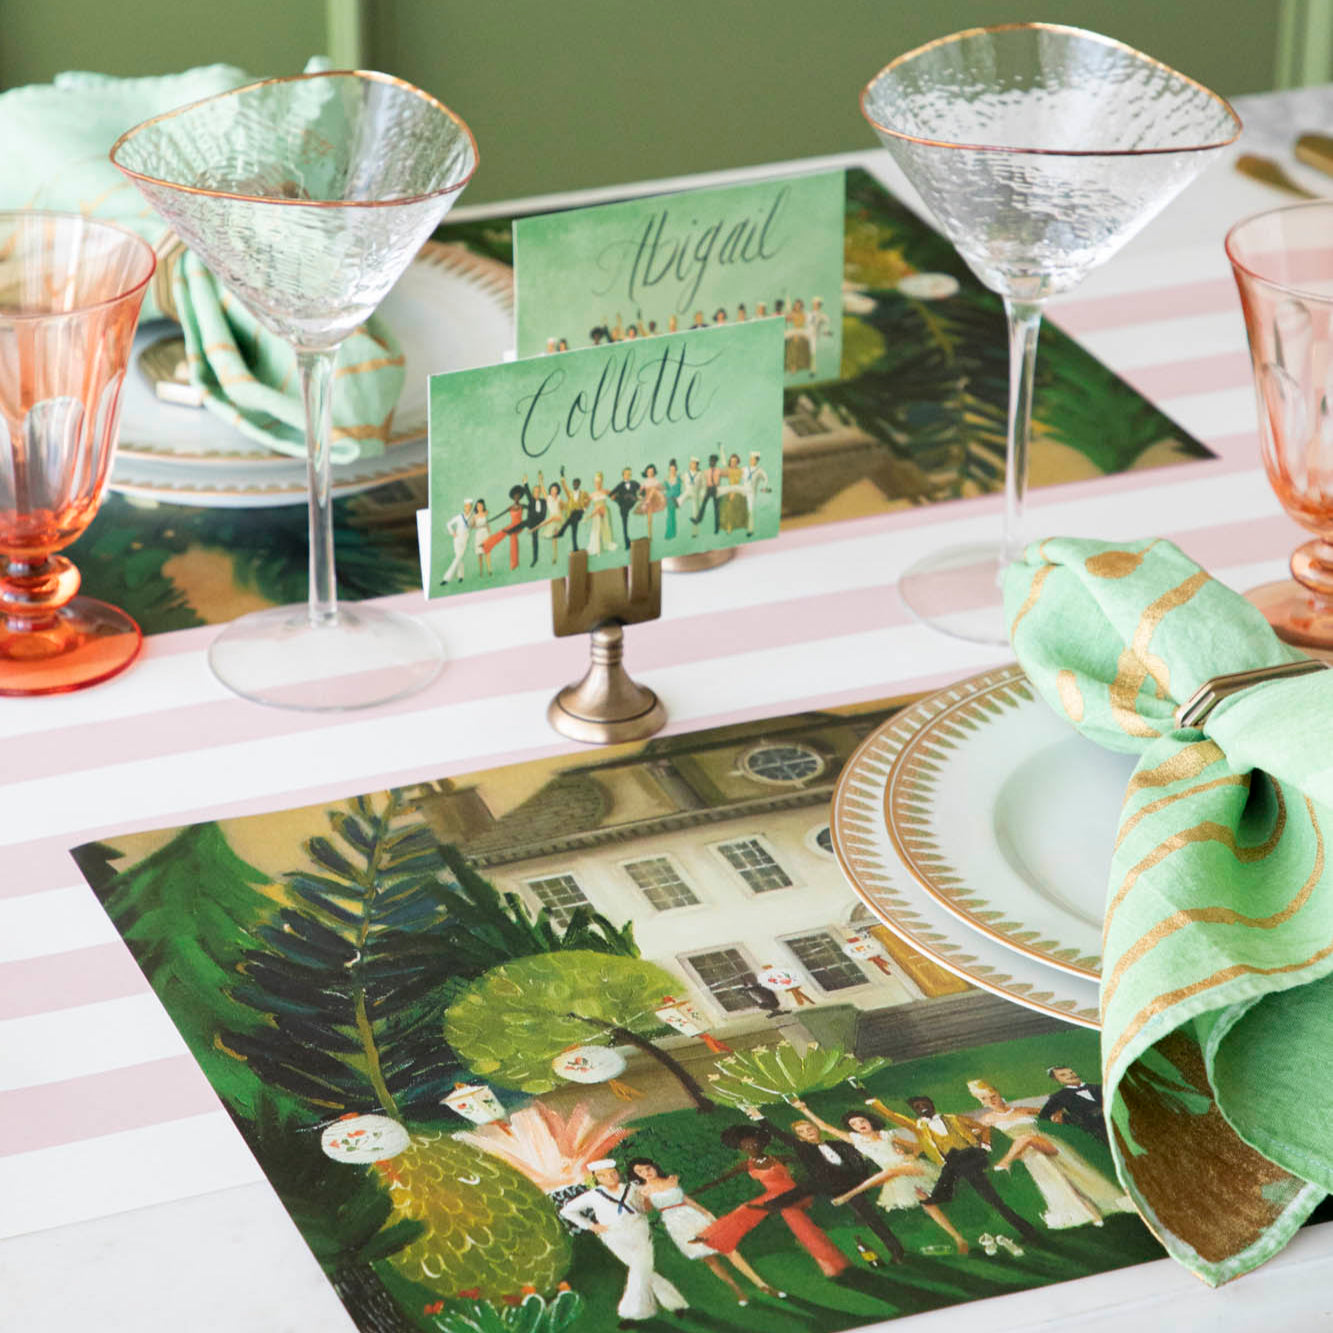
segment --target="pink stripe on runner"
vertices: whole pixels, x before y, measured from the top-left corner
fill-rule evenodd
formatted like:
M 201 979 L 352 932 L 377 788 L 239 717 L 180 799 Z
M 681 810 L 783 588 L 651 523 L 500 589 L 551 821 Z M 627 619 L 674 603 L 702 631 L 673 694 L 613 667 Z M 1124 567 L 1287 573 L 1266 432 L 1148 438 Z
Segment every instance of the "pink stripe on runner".
M 148 983 L 124 944 L 117 942 L 0 964 L 0 1020 L 12 1019 L 141 994 L 149 989 Z
M 1122 372 L 1122 377 L 1144 396 L 1154 401 L 1178 396 L 1221 391 L 1253 384 L 1250 357 L 1242 352 L 1215 355 L 1159 365 L 1146 366 Z
M 36 1151 L 217 1111 L 221 1104 L 202 1072 L 190 1056 L 178 1056 L 60 1082 L 0 1092 L 0 1122 L 6 1129 L 0 1140 L 0 1157 Z
M 110 720 L 93 729 L 80 725 L 12 738 L 6 745 L 6 763 L 30 780 L 177 753 L 330 728 L 330 716 L 318 713 L 274 713 L 238 699 L 227 699 Z M 801 598 L 778 606 L 762 605 L 711 612 L 682 621 L 658 621 L 634 627 L 634 662 L 637 670 L 660 668 L 767 647 L 904 623 L 909 618 L 889 586 Z M 586 645 L 577 637 L 543 641 L 452 661 L 430 690 L 381 709 L 382 717 L 535 690 L 552 689 L 579 676 L 586 664 Z
M 1061 302 L 1050 309 L 1049 320 L 1072 335 L 1169 319 L 1239 310 L 1235 283 L 1229 277 L 1127 293 Z

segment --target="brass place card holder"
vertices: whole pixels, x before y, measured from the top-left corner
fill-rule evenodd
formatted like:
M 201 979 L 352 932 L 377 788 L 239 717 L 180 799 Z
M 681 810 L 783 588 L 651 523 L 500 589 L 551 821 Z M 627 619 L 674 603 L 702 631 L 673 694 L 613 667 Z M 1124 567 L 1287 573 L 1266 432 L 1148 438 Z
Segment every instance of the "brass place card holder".
M 661 610 L 661 563 L 650 560 L 650 539 L 642 538 L 630 543 L 631 565 L 589 574 L 585 550 L 570 554 L 567 576 L 552 581 L 553 631 L 557 637 L 590 633 L 590 665 L 582 680 L 559 691 L 548 706 L 547 717 L 553 728 L 570 739 L 593 744 L 608 744 L 647 738 L 661 729 L 666 720 L 666 709 L 653 691 L 634 682 L 623 668 L 623 626 L 658 618 Z
M 660 564 L 667 573 L 680 573 L 697 572 L 715 568 L 733 559 L 736 554 L 736 547 L 720 547 L 712 550 L 676 556 L 664 557 Z

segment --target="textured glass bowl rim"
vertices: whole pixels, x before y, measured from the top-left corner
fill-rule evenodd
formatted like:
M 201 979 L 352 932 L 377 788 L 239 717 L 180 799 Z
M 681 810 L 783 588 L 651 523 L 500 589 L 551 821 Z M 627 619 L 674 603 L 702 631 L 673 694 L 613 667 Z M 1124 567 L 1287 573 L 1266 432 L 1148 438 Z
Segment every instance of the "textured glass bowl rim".
M 1333 305 L 1333 294 L 1315 292 L 1265 276 L 1237 256 L 1234 245 L 1235 239 L 1241 231 L 1252 223 L 1282 215 L 1304 210 L 1333 209 L 1333 198 L 1308 201 L 1266 210 L 1250 215 L 1234 224 L 1227 232 L 1224 242 L 1225 251 L 1233 269 L 1265 287 L 1324 305 Z M 1328 248 L 1333 249 L 1333 242 Z
M 377 208 L 396 207 L 418 203 L 460 191 L 472 177 L 479 162 L 479 152 L 475 137 L 465 121 L 435 97 L 403 79 L 377 71 L 345 69 L 313 72 L 259 80 L 188 103 L 148 119 L 124 132 L 111 147 L 108 157 L 115 167 L 131 179 L 183 193 L 250 203 L 307 208 Z M 432 105 L 442 112 L 462 130 L 472 149 L 472 165 L 461 180 L 436 190 L 417 195 L 375 200 L 304 200 L 238 193 L 183 184 L 134 170 L 117 161 L 117 152 L 141 131 L 160 122 L 174 118 L 197 107 L 273 84 L 334 78 L 362 80 L 395 86 Z
M 900 55 L 886 65 L 867 83 L 860 96 L 860 108 L 865 119 L 879 132 L 900 140 L 929 147 L 986 152 L 1065 157 L 1130 157 L 1216 150 L 1233 143 L 1244 128 L 1239 116 L 1227 100 L 1204 85 L 1170 66 L 1119 40 L 1076 26 L 1038 22 L 1028 22 L 973 27 L 933 40 Z M 968 39 L 1014 31 L 1035 31 L 1059 33 L 1084 38 L 1106 47 L 1117 49 L 1199 90 L 1221 107 L 1230 118 L 1235 128 L 1229 137 L 1201 144 L 1149 148 L 1097 149 L 1058 149 L 940 140 L 912 134 L 883 125 L 874 118 L 867 105 L 872 89 L 886 74 L 936 48 Z
M 143 238 L 124 226 L 76 212 L 45 210 L 18 209 L 14 210 L 0 210 L 0 226 L 9 220 L 42 220 L 63 223 L 79 223 L 83 227 L 115 233 L 128 240 L 145 253 L 148 259 L 148 268 L 142 279 L 112 296 L 62 311 L 47 311 L 27 313 L 12 313 L 0 310 L 0 324 L 11 324 L 74 318 L 99 310 L 109 308 L 141 294 L 151 281 L 158 265 L 158 257 L 152 246 Z

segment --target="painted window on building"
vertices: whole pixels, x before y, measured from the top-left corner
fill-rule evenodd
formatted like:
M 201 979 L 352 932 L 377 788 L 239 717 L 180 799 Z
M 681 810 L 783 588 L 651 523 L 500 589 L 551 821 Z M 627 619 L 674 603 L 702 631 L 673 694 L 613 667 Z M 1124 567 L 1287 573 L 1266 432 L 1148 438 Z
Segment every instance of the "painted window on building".
M 542 906 L 550 911 L 552 920 L 561 927 L 566 926 L 577 907 L 590 905 L 589 901 L 572 875 L 561 874 L 527 881 L 527 885 Z
M 830 857 L 834 855 L 831 828 L 827 823 L 814 829 L 808 844 Z
M 718 844 L 717 850 L 730 867 L 740 875 L 752 892 L 759 893 L 792 887 L 794 882 L 761 841 L 756 838 L 746 838 Z
M 698 904 L 700 900 L 687 882 L 683 879 L 672 860 L 665 856 L 655 856 L 624 863 L 625 870 L 656 911 L 665 911 Z
M 725 948 L 687 956 L 686 961 L 722 1008 L 730 1013 L 757 1007 L 754 1000 L 744 987 L 758 985 L 758 980 L 749 963 L 738 948 Z
M 857 962 L 842 952 L 842 941 L 830 931 L 822 930 L 783 939 L 783 943 L 789 948 L 816 983 L 827 993 L 866 984 L 868 978 Z
M 825 760 L 820 753 L 809 746 L 797 744 L 765 744 L 754 747 L 742 756 L 739 765 L 748 776 L 758 781 L 778 785 L 806 783 L 824 772 Z

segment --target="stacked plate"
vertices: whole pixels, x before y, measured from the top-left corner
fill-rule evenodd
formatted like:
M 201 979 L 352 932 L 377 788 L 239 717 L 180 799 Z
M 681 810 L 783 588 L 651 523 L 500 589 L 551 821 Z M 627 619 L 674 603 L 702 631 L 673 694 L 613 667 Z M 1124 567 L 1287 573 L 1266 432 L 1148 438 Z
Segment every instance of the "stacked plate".
M 427 467 L 428 375 L 438 372 L 499 363 L 513 349 L 513 270 L 458 246 L 429 242 L 382 303 L 379 313 L 404 350 L 406 380 L 395 412 L 393 437 L 382 454 L 334 467 L 334 492 L 340 495 L 425 474 Z M 175 326 L 161 321 L 142 326 L 136 338 L 136 371 L 127 377 L 112 488 L 142 500 L 204 506 L 256 507 L 306 503 L 306 460 L 267 450 L 203 408 L 162 401 L 153 381 L 164 374 L 163 340 L 179 333 Z
M 869 737 L 844 768 L 834 799 L 832 824 L 836 853 L 856 891 L 889 929 L 946 969 L 1009 1000 L 1091 1027 L 1097 1027 L 1102 916 L 1120 806 L 1135 758 L 1106 751 L 1076 733 L 1039 698 L 1017 665 L 986 672 L 936 693 L 905 709 Z

